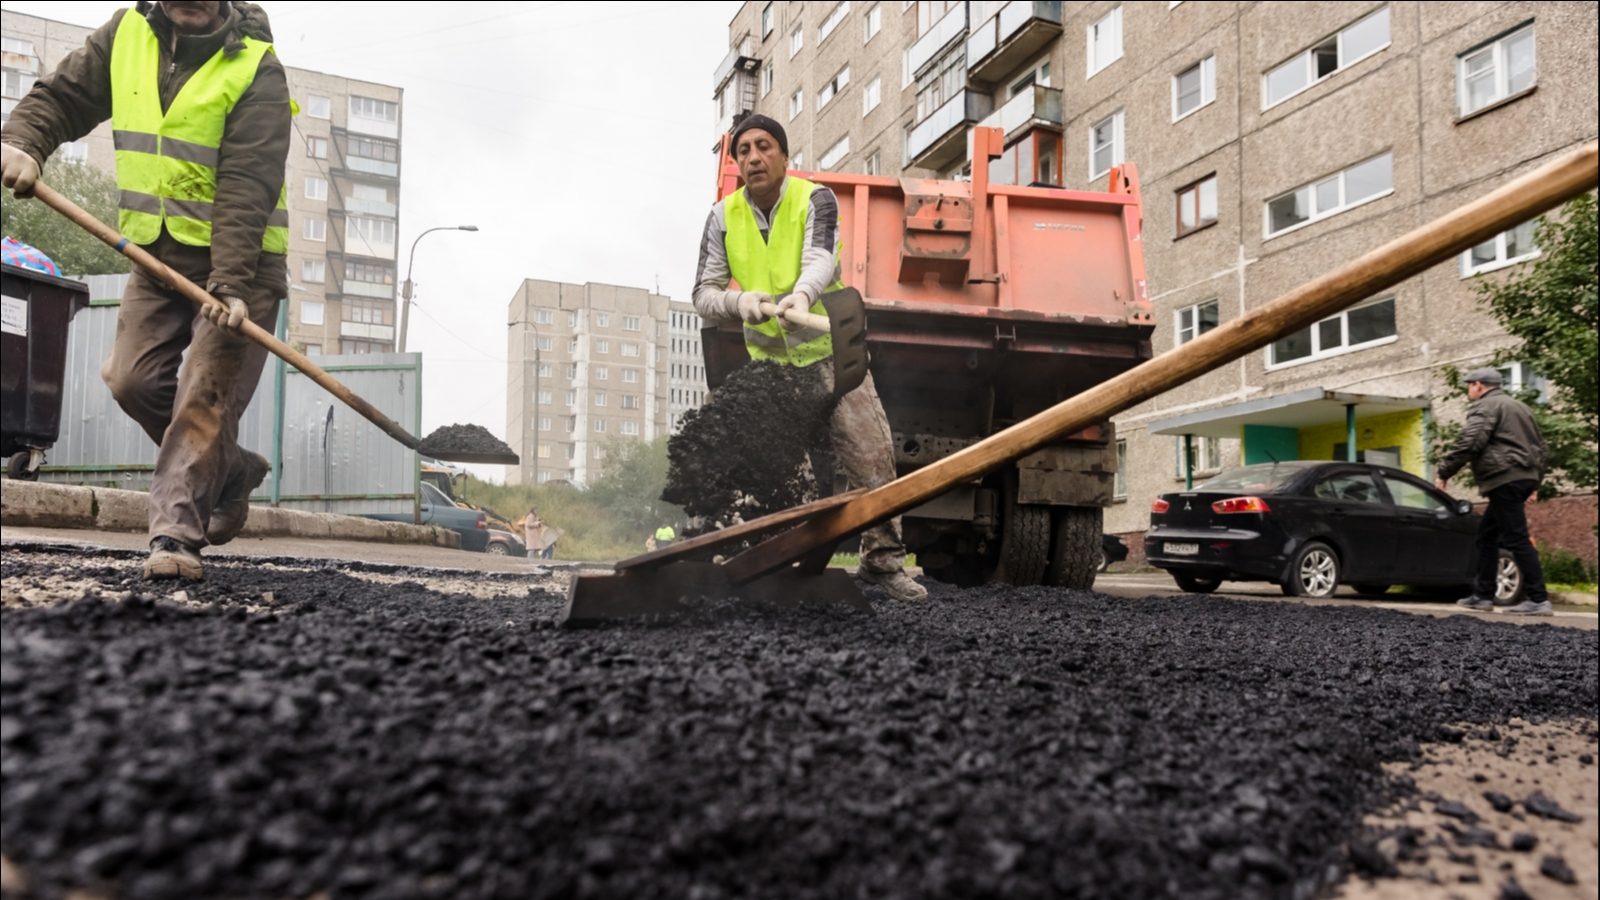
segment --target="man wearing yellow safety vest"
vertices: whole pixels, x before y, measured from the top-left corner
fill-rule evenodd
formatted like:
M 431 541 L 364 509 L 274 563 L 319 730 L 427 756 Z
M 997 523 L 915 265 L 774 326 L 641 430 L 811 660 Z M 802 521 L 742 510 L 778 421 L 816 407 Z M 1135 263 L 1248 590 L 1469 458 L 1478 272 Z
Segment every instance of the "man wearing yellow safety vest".
M 825 292 L 842 288 L 838 261 L 839 233 L 837 200 L 828 188 L 787 174 L 789 158 L 785 129 L 768 117 L 753 114 L 740 121 L 732 133 L 732 151 L 745 185 L 713 206 L 704 230 L 693 301 L 699 315 L 710 319 L 743 320 L 746 345 L 752 359 L 804 367 L 828 360 L 833 354 L 830 334 L 793 325 L 780 316 L 791 307 L 827 315 L 820 299 Z M 852 487 L 878 487 L 896 478 L 890 427 L 869 372 L 862 384 L 839 400 L 829 426 L 836 459 Z M 904 572 L 905 554 L 898 517 L 861 534 L 859 578 L 882 586 L 895 598 L 910 601 L 926 599 L 926 590 Z M 782 423 L 752 423 L 752 427 L 770 427 L 775 440 L 783 440 Z M 759 310 L 761 302 L 776 303 L 781 315 L 771 319 Z M 831 389 L 832 364 L 822 367 Z M 730 280 L 738 282 L 739 290 L 728 290 Z
M 248 498 L 270 469 L 266 459 L 237 445 L 238 419 L 252 398 L 267 352 L 238 332 L 244 318 L 272 331 L 280 301 L 287 294 L 287 218 L 284 183 L 292 113 L 284 67 L 273 53 L 267 15 L 253 4 L 223 0 L 141 3 L 116 13 L 18 102 L 3 130 L 3 185 L 29 197 L 46 159 L 63 143 L 80 139 L 108 118 L 112 121 L 120 204 L 118 231 L 223 302 L 198 314 L 190 301 L 135 266 L 122 300 L 114 345 L 100 373 L 120 405 L 160 447 L 149 503 L 151 553 L 143 568 L 146 578 L 202 577 L 200 547 L 231 541 L 243 527 L 249 510 Z
M 668 547 L 676 540 L 676 531 L 669 525 L 664 525 L 657 528 L 654 535 L 657 549 Z

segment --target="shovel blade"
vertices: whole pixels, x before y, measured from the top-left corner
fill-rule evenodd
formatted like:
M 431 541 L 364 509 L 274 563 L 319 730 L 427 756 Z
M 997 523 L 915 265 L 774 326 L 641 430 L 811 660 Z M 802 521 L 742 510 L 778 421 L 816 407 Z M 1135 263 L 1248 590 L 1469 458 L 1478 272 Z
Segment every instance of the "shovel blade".
M 734 585 L 718 563 L 675 562 L 651 570 L 631 570 L 613 575 L 582 575 L 573 577 L 561 626 L 570 628 L 599 626 L 612 623 L 662 621 L 694 612 L 721 609 L 736 611 L 746 604 L 767 608 L 847 606 L 868 613 L 872 608 L 851 577 L 841 569 L 831 569 L 810 576 L 790 567 L 742 585 Z

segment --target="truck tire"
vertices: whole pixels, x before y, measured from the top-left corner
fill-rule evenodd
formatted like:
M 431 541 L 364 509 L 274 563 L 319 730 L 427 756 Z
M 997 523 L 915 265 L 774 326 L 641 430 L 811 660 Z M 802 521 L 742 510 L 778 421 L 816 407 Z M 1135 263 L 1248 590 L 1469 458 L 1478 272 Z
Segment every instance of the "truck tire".
M 1018 586 L 1038 585 L 1043 582 L 1050 560 L 1051 508 L 1047 506 L 1021 504 L 1009 502 L 1006 509 L 1000 553 L 1000 562 L 992 579 Z
M 1102 531 L 1102 510 L 1098 507 L 1063 506 L 1054 508 L 1055 519 L 1054 540 L 1045 583 L 1052 586 L 1083 590 L 1092 589 L 1103 556 Z

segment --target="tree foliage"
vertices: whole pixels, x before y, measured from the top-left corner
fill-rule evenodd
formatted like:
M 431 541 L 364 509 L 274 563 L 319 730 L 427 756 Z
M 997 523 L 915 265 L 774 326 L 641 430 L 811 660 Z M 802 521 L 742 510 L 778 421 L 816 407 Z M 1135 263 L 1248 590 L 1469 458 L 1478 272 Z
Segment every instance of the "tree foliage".
M 128 259 L 37 200 L 21 200 L 11 197 L 8 190 L 0 209 L 0 233 L 36 248 L 52 259 L 63 274 L 73 276 L 123 273 L 129 271 Z M 116 228 L 118 192 L 114 176 L 87 164 L 63 160 L 58 153 L 49 160 L 42 179 L 58 192 L 103 222 Z
M 662 435 L 650 441 L 614 436 L 603 444 L 605 455 L 602 461 L 600 477 L 589 486 L 589 494 L 616 520 L 634 528 L 653 530 L 660 525 L 671 523 L 681 525 L 687 519 L 681 509 L 660 499 L 667 482 L 668 467 L 667 436 Z
M 1597 394 L 1600 390 L 1600 348 L 1596 323 L 1600 320 L 1600 231 L 1595 193 L 1586 194 L 1566 203 L 1558 217 L 1540 217 L 1534 239 L 1542 254 L 1539 259 L 1504 278 L 1478 276 L 1472 286 L 1492 316 L 1518 342 L 1494 355 L 1493 365 L 1519 362 L 1548 381 L 1550 388 L 1543 397 L 1531 386 L 1517 396 L 1532 408 L 1551 451 L 1547 470 L 1570 489 L 1593 490 L 1600 484 L 1600 452 L 1595 443 L 1600 414 L 1597 410 Z M 1448 451 L 1460 429 L 1459 423 L 1436 424 L 1434 446 L 1436 460 Z M 1466 396 L 1460 370 L 1446 366 L 1447 399 Z M 1540 488 L 1542 498 L 1555 494 L 1558 487 L 1550 481 Z

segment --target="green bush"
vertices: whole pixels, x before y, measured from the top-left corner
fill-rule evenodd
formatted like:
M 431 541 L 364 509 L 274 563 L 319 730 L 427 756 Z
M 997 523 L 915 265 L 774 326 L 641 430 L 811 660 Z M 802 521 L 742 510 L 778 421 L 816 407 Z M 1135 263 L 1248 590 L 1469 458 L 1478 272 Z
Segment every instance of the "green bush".
M 1551 584 L 1589 584 L 1597 581 L 1597 569 L 1575 555 L 1559 548 L 1547 548 L 1542 546 L 1537 549 L 1541 566 L 1546 583 Z

